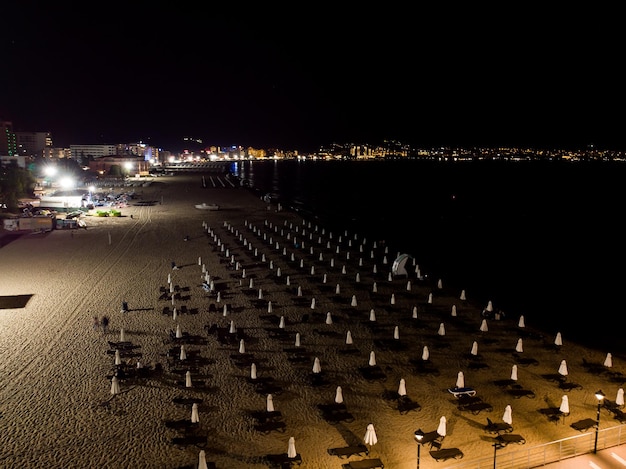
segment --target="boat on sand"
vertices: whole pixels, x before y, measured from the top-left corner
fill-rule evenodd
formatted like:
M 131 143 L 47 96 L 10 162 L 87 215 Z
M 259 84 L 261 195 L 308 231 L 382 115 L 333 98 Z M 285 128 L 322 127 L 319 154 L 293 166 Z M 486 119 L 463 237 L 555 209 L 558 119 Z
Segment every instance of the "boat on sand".
M 219 210 L 219 205 L 215 204 L 211 204 L 201 203 L 203 204 L 199 204 L 195 205 L 195 208 L 202 210 L 211 210 L 216 211 L 214 210 Z

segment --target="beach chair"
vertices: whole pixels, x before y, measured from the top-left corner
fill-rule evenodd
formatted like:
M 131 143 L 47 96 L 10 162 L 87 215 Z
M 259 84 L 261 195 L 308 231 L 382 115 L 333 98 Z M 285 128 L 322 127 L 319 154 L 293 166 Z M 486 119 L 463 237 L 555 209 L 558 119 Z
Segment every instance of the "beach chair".
M 448 392 L 449 392 L 454 395 L 454 397 L 458 398 L 462 396 L 468 396 L 472 397 L 476 395 L 476 390 L 473 388 L 469 387 L 457 388 L 459 387 L 455 387 L 451 388 L 448 388 Z
M 447 448 L 443 449 L 432 450 L 428 452 L 434 460 L 435 459 L 438 462 L 445 461 L 451 459 L 460 459 L 464 457 L 463 452 L 458 448 Z
M 337 456 L 342 459 L 350 457 L 354 455 L 365 456 L 369 454 L 369 452 L 366 446 L 362 444 L 357 445 L 343 447 L 333 448 L 328 449 L 329 455 Z

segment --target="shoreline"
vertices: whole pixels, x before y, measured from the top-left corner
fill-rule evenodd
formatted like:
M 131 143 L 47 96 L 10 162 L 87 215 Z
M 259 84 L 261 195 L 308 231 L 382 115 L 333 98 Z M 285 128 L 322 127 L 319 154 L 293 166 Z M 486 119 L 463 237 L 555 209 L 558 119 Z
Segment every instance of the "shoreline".
M 25 308 L 0 310 L 0 329 L 5 339 L 0 378 L 6 385 L 0 394 L 3 451 L 0 457 L 8 466 L 87 467 L 194 467 L 200 448 L 171 444 L 179 432 L 167 427 L 164 422 L 188 419 L 191 409 L 172 400 L 181 397 L 201 399 L 199 431 L 207 432 L 206 459 L 225 469 L 268 467 L 265 455 L 286 453 L 289 436 L 293 436 L 304 467 L 334 468 L 346 461 L 328 454 L 327 449 L 361 443 L 368 423 L 375 425 L 379 442 L 370 449 L 370 456 L 382 459 L 386 466 L 401 469 L 415 467 L 414 430 L 434 431 L 442 414 L 448 418 L 448 431 L 443 447 L 459 447 L 467 460 L 491 455 L 491 438 L 481 429 L 487 417 L 498 422 L 507 404 L 513 405 L 514 432 L 522 434 L 530 446 L 577 434 L 568 424 L 595 414 L 594 392 L 601 387 L 611 400 L 620 384 L 584 369 L 581 362 L 603 363 L 603 352 L 583 348 L 565 338 L 563 347 L 555 348 L 551 338 L 531 328 L 520 332 L 516 318 L 490 322 L 489 332 L 479 331 L 481 305 L 458 301 L 459 292 L 435 285 L 436 280 L 387 279 L 393 255 L 369 242 L 362 248 L 362 237 L 325 232 L 293 212 L 279 211 L 248 190 L 203 188 L 195 174 L 170 178 L 144 190 L 146 198 L 164 200 L 162 205 L 128 207 L 121 218 L 87 219 L 88 230 L 52 232 L 40 238 L 22 237 L 2 247 L 0 261 L 11 274 L 0 287 L 3 295 L 33 294 Z M 274 403 L 285 425 L 285 431 L 258 432 L 253 412 L 265 409 L 267 396 L 249 382 L 251 363 L 238 364 L 239 342 L 225 343 L 208 330 L 226 328 L 232 320 L 238 327 L 261 378 L 275 381 Z M 134 382 L 121 383 L 121 393 L 112 397 L 109 376 L 114 368 L 109 342 L 119 342 L 121 327 L 130 343 L 138 345 L 143 363 L 152 370 L 161 363 L 165 374 Z M 177 325 L 201 342 L 189 344 L 189 350 L 204 358 L 194 379 L 206 385 L 190 389 L 176 383 L 181 380 L 170 334 Z M 564 391 L 542 375 L 555 374 L 562 358 L 570 363 L 570 379 L 583 387 L 570 392 L 571 415 L 557 426 L 540 411 L 558 403 Z M 520 367 L 520 383 L 534 392 L 536 399 L 515 399 L 493 382 L 509 378 L 516 340 L 526 332 L 524 356 L 537 360 L 538 366 Z M 494 411 L 475 415 L 460 410 L 446 388 L 453 386 L 459 370 Z M 353 420 L 332 425 L 320 417 L 317 405 L 333 402 L 336 386 L 341 386 Z M 405 379 L 408 394 L 421 409 L 403 415 L 386 396 L 398 389 L 399 379 Z M 420 375 L 410 361 L 420 357 L 424 344 L 429 346 L 435 372 Z M 385 379 L 367 379 L 360 370 L 367 369 L 373 351 Z M 221 295 L 203 292 L 200 257 Z M 105 314 L 112 319 L 108 335 L 92 329 L 92 317 Z M 169 273 L 181 290 L 174 304 L 163 295 Z M 313 358 L 319 357 L 327 384 L 311 382 Z M 301 334 L 303 358 L 293 358 L 295 333 Z M 162 309 L 185 306 L 189 313 L 174 318 Z M 219 211 L 199 211 L 194 204 L 218 202 Z M 346 352 L 345 336 L 348 329 L 354 337 L 355 352 Z M 425 453 L 423 467 L 447 467 L 449 463 L 437 463 Z M 621 373 L 624 357 L 614 354 L 614 373 Z M 468 354 L 474 340 L 479 346 L 478 360 Z M 436 335 L 439 323 L 447 323 L 446 337 Z M 232 270 L 229 255 L 241 263 L 242 270 Z M 128 301 L 130 313 L 120 313 L 121 301 Z M 283 315 L 287 324 L 281 333 L 277 320 Z M 617 424 L 603 416 L 602 428 Z M 412 308 L 418 308 L 418 321 L 413 321 Z M 375 309 L 377 321 L 370 321 L 370 310 Z M 305 247 L 294 248 L 296 240 L 304 241 Z M 172 272 L 172 260 L 182 267 Z M 392 339 L 397 325 L 400 339 Z

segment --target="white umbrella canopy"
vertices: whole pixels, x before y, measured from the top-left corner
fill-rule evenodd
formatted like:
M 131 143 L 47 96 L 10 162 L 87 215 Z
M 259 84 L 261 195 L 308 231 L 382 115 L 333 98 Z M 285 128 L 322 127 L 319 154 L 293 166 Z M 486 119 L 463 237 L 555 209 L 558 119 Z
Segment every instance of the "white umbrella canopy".
M 400 379 L 398 391 L 399 396 L 405 396 L 407 395 L 405 379 L 401 378 L 403 379 Z
M 192 382 L 191 373 L 189 370 L 186 372 L 185 379 L 185 387 L 190 388 L 192 387 Z
M 512 365 L 510 380 L 517 381 L 518 379 L 518 369 L 516 364 Z
M 300 347 L 301 345 L 300 333 L 298 331 L 295 336 L 295 347 Z
M 512 409 L 510 405 L 505 406 L 505 410 L 502 418 L 503 422 L 508 423 L 506 424 L 512 425 Z
M 466 296 L 466 291 L 464 290 L 462 290 L 460 296 L 460 300 L 465 301 L 467 299 Z
M 337 386 L 335 396 L 335 403 L 340 404 L 344 402 L 342 390 L 341 386 Z
M 459 371 L 457 375 L 456 386 L 458 388 L 464 388 L 465 386 L 464 375 L 462 371 Z
M 373 322 L 377 321 L 376 320 L 376 317 L 374 309 L 371 309 L 370 311 L 369 320 Z
M 425 361 L 429 360 L 429 351 L 428 346 L 424 346 L 423 348 L 422 355 L 422 360 Z
M 376 366 L 376 361 L 375 352 L 371 350 L 369 360 L 369 365 L 372 366 Z
M 525 328 L 525 320 L 524 315 L 522 315 L 519 317 L 518 326 L 520 328 Z
M 239 349 L 239 353 L 243 354 L 246 353 L 244 338 L 240 340 Z
M 120 342 L 124 342 L 126 341 L 125 332 L 124 328 L 121 328 L 120 331 Z
M 192 407 L 191 418 L 191 423 L 199 423 L 199 414 L 198 405 L 197 403 L 193 403 Z
M 397 340 L 400 338 L 399 335 L 399 327 L 397 326 L 395 326 L 393 336 L 394 339 Z
M 489 300 L 487 305 L 485 309 L 488 312 L 493 312 L 493 305 L 491 300 Z
M 516 352 L 521 353 L 523 352 L 523 342 L 522 338 L 519 338 L 518 340 L 515 348 Z
M 611 353 L 607 353 L 604 363 L 603 363 L 605 367 L 612 367 L 613 365 L 612 359 L 612 355 Z
M 479 328 L 481 332 L 486 332 L 488 331 L 488 327 L 486 319 L 483 318 L 481 322 L 480 328 Z
M 288 443 L 288 447 L 287 454 L 288 458 L 294 458 L 297 456 L 297 452 L 295 446 L 295 439 L 294 437 L 290 437 Z
M 371 424 L 368 424 L 364 438 L 364 443 L 371 446 L 375 445 L 378 441 L 374 426 L 370 423 Z
M 477 356 L 478 354 L 478 345 L 477 341 L 474 341 L 472 345 L 470 353 L 472 354 L 470 355 Z
M 176 329 L 176 338 L 182 338 L 182 331 L 180 325 L 181 324 L 177 324 Z
M 327 312 L 325 324 L 326 323 L 328 325 L 334 324 L 333 323 L 332 317 L 330 312 Z
M 275 408 L 274 407 L 272 394 L 268 394 L 266 400 L 266 408 L 267 412 L 274 412 Z
M 457 315 L 457 310 L 456 305 L 452 305 L 451 314 L 452 317 L 456 317 Z
M 112 377 L 111 383 L 110 394 L 115 395 L 119 393 L 120 393 L 119 379 L 115 376 Z
M 315 357 L 313 367 L 313 373 L 320 373 L 321 371 L 321 366 L 320 361 L 318 357 Z
M 254 380 L 257 379 L 257 367 L 255 363 L 252 363 L 251 365 L 250 374 L 250 378 Z
M 357 300 L 355 295 L 353 295 L 352 298 L 351 302 L 351 306 L 356 307 L 357 305 Z
M 229 333 L 236 333 L 236 327 L 234 323 L 235 322 L 231 320 L 230 323 Z
M 568 396 L 567 395 L 563 395 L 562 397 L 561 404 L 559 408 L 559 411 L 564 414 L 568 414 L 570 413 Z
M 185 360 L 187 359 L 186 350 L 184 344 L 180 346 L 180 352 L 179 359 L 181 360 Z
M 618 406 L 624 406 L 624 392 L 623 388 L 619 388 L 617 392 L 615 403 Z
M 568 374 L 568 369 L 567 364 L 565 359 L 563 359 L 560 364 L 558 371 L 559 374 L 563 376 L 567 376 Z
M 563 344 L 561 332 L 557 332 L 554 342 L 555 345 L 558 346 L 562 346 Z
M 353 342 L 352 336 L 350 331 L 347 331 L 346 336 L 346 338 L 345 343 L 349 345 L 354 343 Z
M 446 416 L 441 416 L 439 424 L 437 430 L 437 434 L 438 434 L 443 437 L 447 436 L 446 435 L 447 429 L 447 425 Z
M 279 328 L 284 329 L 285 327 L 285 320 L 284 316 L 281 316 L 279 322 Z
M 115 351 L 115 362 L 114 360 L 115 365 L 121 365 L 121 357 L 120 352 L 117 348 Z
M 433 302 L 433 294 L 431 293 L 429 293 L 427 302 L 429 303 L 427 304 L 432 304 Z
M 199 454 L 199 456 L 198 469 L 208 469 L 208 467 L 206 459 L 206 455 L 205 450 L 201 450 Z
M 439 336 L 445 336 L 445 328 L 444 323 L 440 323 L 440 325 L 437 333 L 438 333 Z

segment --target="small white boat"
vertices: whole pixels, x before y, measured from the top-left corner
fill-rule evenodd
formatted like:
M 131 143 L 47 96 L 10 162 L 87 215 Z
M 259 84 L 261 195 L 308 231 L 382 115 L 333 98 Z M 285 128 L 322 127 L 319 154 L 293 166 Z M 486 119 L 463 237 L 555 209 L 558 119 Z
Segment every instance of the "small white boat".
M 219 210 L 219 205 L 215 204 L 209 204 L 204 203 L 196 205 L 195 204 L 195 208 L 202 210 L 213 210 L 211 211 Z

